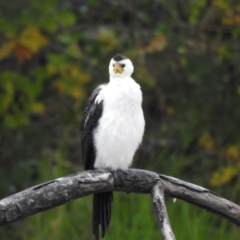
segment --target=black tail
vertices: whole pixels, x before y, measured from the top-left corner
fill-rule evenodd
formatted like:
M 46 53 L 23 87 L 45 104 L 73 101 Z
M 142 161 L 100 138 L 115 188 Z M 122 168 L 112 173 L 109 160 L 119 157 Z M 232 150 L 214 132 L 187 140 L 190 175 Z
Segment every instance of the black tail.
M 111 192 L 106 192 L 102 193 L 98 193 L 94 194 L 93 199 L 93 214 L 92 219 L 93 233 L 95 237 L 95 240 L 99 240 L 99 231 L 100 233 L 99 227 L 101 227 L 101 233 L 102 239 L 105 235 L 105 232 L 110 222 L 111 216 L 111 204 L 113 200 L 113 193 Z

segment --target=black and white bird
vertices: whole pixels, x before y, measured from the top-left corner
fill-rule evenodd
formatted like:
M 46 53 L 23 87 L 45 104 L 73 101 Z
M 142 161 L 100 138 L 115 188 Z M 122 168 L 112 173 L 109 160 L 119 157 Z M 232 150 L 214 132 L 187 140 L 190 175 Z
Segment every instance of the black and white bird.
M 142 107 L 142 93 L 139 85 L 131 78 L 134 68 L 130 59 L 119 54 L 110 59 L 109 70 L 110 79 L 109 83 L 98 86 L 94 91 L 88 100 L 81 124 L 81 135 L 82 157 L 83 163 L 85 170 L 97 169 L 120 170 L 127 169 L 132 163 L 134 155 L 140 144 L 144 133 L 145 123 Z M 100 230 L 103 238 L 110 221 L 111 215 L 111 203 L 113 199 L 113 192 L 95 193 L 93 199 L 93 215 L 92 217 L 93 231 L 96 240 L 99 240 Z

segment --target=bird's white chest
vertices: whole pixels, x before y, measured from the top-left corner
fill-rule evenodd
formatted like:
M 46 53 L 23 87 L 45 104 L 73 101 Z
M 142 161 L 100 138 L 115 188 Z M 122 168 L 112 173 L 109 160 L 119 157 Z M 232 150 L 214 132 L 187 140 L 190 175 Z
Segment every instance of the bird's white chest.
M 103 101 L 103 112 L 102 116 L 99 120 L 99 124 L 94 133 L 94 140 L 96 151 L 96 157 L 94 166 L 97 168 L 122 169 L 126 169 L 131 165 L 135 152 L 142 140 L 145 123 L 141 105 L 142 101 L 142 94 L 139 85 L 135 83 L 132 79 L 123 79 L 122 81 L 112 83 L 110 82 L 102 91 L 101 97 Z

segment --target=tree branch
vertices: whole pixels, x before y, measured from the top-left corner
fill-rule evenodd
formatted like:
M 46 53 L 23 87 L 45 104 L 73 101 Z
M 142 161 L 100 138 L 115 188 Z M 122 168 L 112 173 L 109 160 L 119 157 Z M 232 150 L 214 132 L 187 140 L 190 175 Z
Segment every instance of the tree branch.
M 153 186 L 153 188 L 151 193 L 158 219 L 158 221 L 164 240 L 176 240 L 176 239 L 173 232 L 171 227 L 170 224 L 164 199 L 164 192 L 162 184 L 160 180 Z
M 96 192 L 115 191 L 120 191 L 142 193 L 151 193 L 153 188 L 158 181 L 161 180 L 164 190 L 165 195 L 183 200 L 208 210 L 209 211 L 219 215 L 240 226 L 240 206 L 237 205 L 206 189 L 169 176 L 161 175 L 148 171 L 136 169 L 129 169 L 124 172 L 123 186 L 115 188 L 114 185 L 114 178 L 110 172 L 106 170 L 94 170 L 81 172 L 57 179 L 32 187 L 8 197 L 5 198 L 0 201 L 0 226 L 46 210 L 47 210 L 78 198 L 86 196 Z

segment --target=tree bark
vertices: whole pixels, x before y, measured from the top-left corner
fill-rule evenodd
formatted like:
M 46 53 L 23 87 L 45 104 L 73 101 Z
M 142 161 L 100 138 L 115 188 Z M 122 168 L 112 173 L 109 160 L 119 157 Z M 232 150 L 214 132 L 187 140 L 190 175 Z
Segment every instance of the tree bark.
M 153 202 L 157 215 L 158 221 L 162 234 L 164 240 L 176 240 L 175 236 L 172 230 L 169 220 L 167 210 L 165 205 L 164 196 L 164 192 L 162 184 L 160 180 L 153 186 L 153 188 L 151 193 L 153 201 Z
M 108 170 L 98 170 L 86 171 L 77 173 L 50 181 L 30 188 L 0 200 L 0 226 L 52 208 L 73 200 L 82 197 L 98 192 L 113 191 L 120 191 L 150 194 L 153 188 L 159 180 L 161 180 L 165 195 L 169 197 L 178 198 L 203 208 L 220 216 L 225 218 L 238 225 L 240 224 L 240 207 L 232 202 L 207 189 L 201 187 L 175 178 L 148 171 L 136 169 L 129 169 L 124 172 L 123 184 L 115 188 L 113 175 Z

